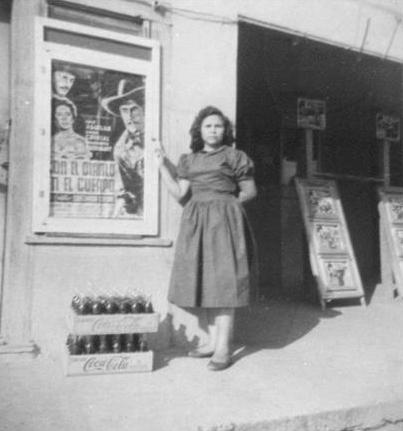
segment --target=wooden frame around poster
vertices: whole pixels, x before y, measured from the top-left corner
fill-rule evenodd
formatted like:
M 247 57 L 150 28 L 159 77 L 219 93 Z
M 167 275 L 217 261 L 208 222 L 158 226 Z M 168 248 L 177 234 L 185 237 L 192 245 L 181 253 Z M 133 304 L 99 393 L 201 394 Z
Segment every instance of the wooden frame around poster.
M 379 204 L 378 208 L 380 216 L 381 258 L 382 266 L 382 284 L 392 283 L 399 296 L 403 295 L 403 187 L 378 187 Z
M 319 297 L 322 308 L 326 308 L 326 303 L 334 299 L 351 298 L 359 298 L 363 306 L 365 304 L 363 287 L 357 265 L 336 183 L 333 181 L 296 179 L 296 185 L 309 247 L 309 254 L 312 272 L 317 282 Z
M 159 137 L 160 63 L 160 46 L 157 41 L 106 30 L 45 18 L 36 18 L 34 149 L 33 188 L 33 229 L 34 233 L 94 235 L 157 235 L 159 211 L 158 170 L 153 161 L 153 150 L 152 139 Z

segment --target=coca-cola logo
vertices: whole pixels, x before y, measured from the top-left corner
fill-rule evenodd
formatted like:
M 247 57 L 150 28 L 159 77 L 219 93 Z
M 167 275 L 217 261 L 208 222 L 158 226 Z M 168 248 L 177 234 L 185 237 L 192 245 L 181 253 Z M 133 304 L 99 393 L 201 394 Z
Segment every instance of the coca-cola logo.
M 127 315 L 129 316 L 120 317 L 118 321 L 116 318 L 110 319 L 103 317 L 101 317 L 93 321 L 92 328 L 92 333 L 129 333 L 135 331 L 141 332 L 145 330 L 150 322 L 145 320 L 145 316 L 139 316 Z
M 83 366 L 83 372 L 112 371 L 124 371 L 128 369 L 130 364 L 130 358 L 131 357 L 127 356 L 120 355 L 109 358 L 98 357 L 94 357 L 88 358 L 85 362 Z

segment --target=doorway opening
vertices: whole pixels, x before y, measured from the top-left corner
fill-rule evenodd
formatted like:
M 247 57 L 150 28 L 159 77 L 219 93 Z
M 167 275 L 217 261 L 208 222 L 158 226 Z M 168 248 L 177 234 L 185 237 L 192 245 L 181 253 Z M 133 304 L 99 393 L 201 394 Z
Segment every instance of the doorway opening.
M 275 30 L 241 22 L 239 26 L 237 105 L 237 145 L 251 156 L 256 165 L 256 178 L 259 194 L 257 199 L 248 210 L 256 232 L 259 251 L 260 281 L 259 298 L 282 297 L 305 298 L 313 296 L 307 246 L 298 202 L 292 178 L 296 176 L 305 177 L 307 172 L 307 157 L 304 139 L 304 131 L 296 126 L 297 97 L 323 100 L 326 104 L 326 129 L 313 131 L 312 164 L 318 176 L 323 175 L 337 181 L 353 246 L 366 295 L 370 296 L 376 284 L 380 282 L 379 230 L 377 203 L 377 187 L 383 183 L 383 145 L 376 137 L 376 113 L 381 112 L 401 117 L 402 113 L 402 66 L 398 63 L 359 53 Z M 403 186 L 403 158 L 401 144 L 391 145 L 390 185 Z

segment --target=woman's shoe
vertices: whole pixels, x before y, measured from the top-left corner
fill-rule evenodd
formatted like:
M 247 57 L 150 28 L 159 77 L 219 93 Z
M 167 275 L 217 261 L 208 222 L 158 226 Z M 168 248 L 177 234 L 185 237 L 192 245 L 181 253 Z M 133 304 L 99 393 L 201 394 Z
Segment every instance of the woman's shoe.
M 188 356 L 194 358 L 208 358 L 213 356 L 214 352 L 212 351 L 201 351 L 197 349 L 195 349 L 188 352 Z
M 207 366 L 207 368 L 211 371 L 221 371 L 226 369 L 230 367 L 232 364 L 231 358 L 229 358 L 223 362 L 213 361 L 215 360 L 210 360 Z

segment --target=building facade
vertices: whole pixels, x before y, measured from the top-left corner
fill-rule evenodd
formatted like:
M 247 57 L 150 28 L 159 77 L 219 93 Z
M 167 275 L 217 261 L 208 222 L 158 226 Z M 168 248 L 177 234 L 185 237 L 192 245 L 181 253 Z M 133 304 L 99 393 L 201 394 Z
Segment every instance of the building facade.
M 248 210 L 259 238 L 261 286 L 254 299 L 276 295 L 303 297 L 306 290 L 308 263 L 296 197 L 285 177 L 288 168 L 305 177 L 310 169 L 330 174 L 340 181 L 352 231 L 363 228 L 373 233 L 353 238 L 363 279 L 369 283 L 380 283 L 378 229 L 373 187 L 385 179 L 384 161 L 375 132 L 375 114 L 379 111 L 402 118 L 403 7 L 400 1 L 377 2 L 365 1 L 320 2 L 316 0 L 258 1 L 237 0 L 152 2 L 140 0 L 13 0 L 9 14 L 5 7 L 0 24 L 2 67 L 0 114 L 2 133 L 2 176 L 0 211 L 4 225 L 0 235 L 0 251 L 3 255 L 0 313 L 2 353 L 34 353 L 38 348 L 46 354 L 59 355 L 66 337 L 66 320 L 72 298 L 76 293 L 120 294 L 137 289 L 150 296 L 161 317 L 160 331 L 151 341 L 160 350 L 174 343 L 186 343 L 204 335 L 193 313 L 172 307 L 166 299 L 181 208 L 159 184 L 157 169 L 152 160 L 152 139 L 160 139 L 174 164 L 182 153 L 189 151 L 189 127 L 197 111 L 207 105 L 217 105 L 236 125 L 237 145 L 249 152 L 256 163 L 260 197 Z M 129 92 L 144 93 L 139 103 L 145 111 L 143 193 L 144 201 L 129 214 L 116 215 L 108 203 L 117 185 L 106 182 L 118 174 L 111 154 L 124 130 L 110 104 Z M 51 118 L 56 108 L 52 77 L 60 69 L 68 66 L 76 81 L 63 97 L 73 101 L 83 123 L 75 128 L 91 143 L 92 158 L 59 164 L 52 145 L 55 134 Z M 298 97 L 327 100 L 328 122 L 326 133 L 315 134 L 316 155 L 307 156 L 292 114 Z M 388 170 L 394 185 L 402 185 L 402 155 L 400 142 L 395 145 Z M 94 206 L 82 196 L 102 195 L 104 205 Z M 124 94 L 123 83 L 132 80 L 133 87 Z

